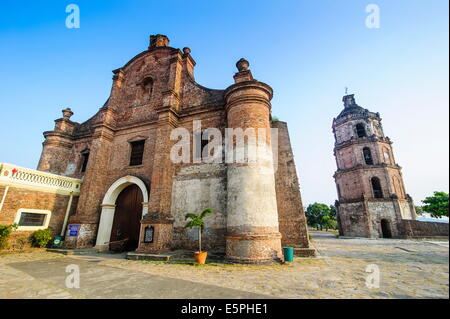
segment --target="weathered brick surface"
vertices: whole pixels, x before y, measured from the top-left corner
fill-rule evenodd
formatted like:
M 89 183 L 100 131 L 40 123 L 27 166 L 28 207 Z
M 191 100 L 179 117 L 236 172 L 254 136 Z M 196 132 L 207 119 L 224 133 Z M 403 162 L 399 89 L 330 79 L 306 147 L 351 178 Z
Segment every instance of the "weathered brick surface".
M 398 237 L 402 235 L 401 220 L 406 219 L 416 219 L 413 201 L 406 193 L 400 166 L 395 162 L 391 140 L 384 135 L 380 115 L 369 111 L 357 105 L 354 100 L 353 95 L 343 97 L 345 108 L 333 122 L 333 131 L 335 138 L 334 154 L 336 158 L 337 170 L 334 175 L 339 199 L 337 203 L 339 228 L 341 235 L 360 237 L 383 237 L 381 223 L 388 223 L 392 237 Z M 381 196 L 376 196 L 372 183 L 372 178 L 378 178 L 381 186 Z
M 299 183 L 297 175 L 295 163 L 288 132 L 287 123 L 279 121 L 272 122 L 272 127 L 278 129 L 278 163 L 275 175 L 277 203 L 279 222 L 279 228 L 282 235 L 282 245 L 286 246 L 289 245 L 299 246 L 307 248 L 309 245 L 307 225 L 302 202 Z
M 30 209 L 47 210 L 51 211 L 51 217 L 49 227 L 52 231 L 54 235 L 59 235 L 62 228 L 63 222 L 70 196 L 46 192 L 44 192 L 22 188 L 10 187 L 6 196 L 2 211 L 0 213 L 0 224 L 12 224 L 14 221 L 19 209 Z M 77 197 L 74 197 L 71 208 L 71 213 L 73 213 L 77 204 Z M 0 189 L 4 189 L 3 185 Z
M 67 229 L 63 247 L 66 248 L 87 248 L 95 246 L 95 236 L 97 232 L 98 228 L 98 224 L 89 224 L 85 223 L 80 225 L 78 236 L 69 236 L 69 229 Z M 70 225 L 76 225 L 75 223 Z
M 174 178 L 172 198 L 172 214 L 174 221 L 173 243 L 177 247 L 188 249 L 198 249 L 198 233 L 196 229 L 190 230 L 183 228 L 186 225 L 185 214 L 190 212 L 197 213 L 202 211 L 205 207 L 213 209 L 216 214 L 208 216 L 205 222 L 205 227 L 202 245 L 205 249 L 212 250 L 225 250 L 225 239 L 226 229 L 227 207 L 226 203 L 227 199 L 226 184 L 227 175 L 225 164 L 202 164 L 186 166 L 180 169 Z
M 6 188 L 6 186 L 0 185 L 0 200 L 2 199 Z
M 173 228 L 172 224 L 160 223 L 152 223 L 154 228 L 153 243 L 144 243 L 145 228 L 150 224 L 142 223 L 141 227 L 140 238 L 140 243 L 139 248 L 135 251 L 139 252 L 150 253 L 154 252 L 159 253 L 170 251 L 171 247 L 172 249 Z
M 172 145 L 176 142 L 169 139 L 173 128 L 182 127 L 192 132 L 194 120 L 201 120 L 203 129 L 211 127 L 219 129 L 223 135 L 226 127 L 255 128 L 270 128 L 270 110 L 271 88 L 255 80 L 251 86 L 243 84 L 251 72 L 247 71 L 237 73 L 235 79 L 237 84 L 231 87 L 235 102 L 247 96 L 251 98 L 232 105 L 225 100 L 225 90 L 208 89 L 196 83 L 194 79 L 195 62 L 190 55 L 190 49 L 186 48 L 182 51 L 168 46 L 168 39 L 158 35 L 147 50 L 136 56 L 121 68 L 114 71 L 113 83 L 110 97 L 104 105 L 92 118 L 82 124 L 70 121 L 70 114 L 66 111 L 63 118 L 56 121 L 55 129 L 45 133 L 46 140 L 39 165 L 39 169 L 84 179 L 76 213 L 72 215 L 69 224 L 82 224 L 83 238 L 70 238 L 65 244 L 71 247 L 83 247 L 95 242 L 96 230 L 102 211 L 101 203 L 107 191 L 116 180 L 129 175 L 137 177 L 145 183 L 149 196 L 148 213 L 174 218 L 172 248 L 197 248 L 197 236 L 183 228 L 185 214 L 189 212 L 199 213 L 206 208 L 212 207 L 217 213 L 208 218 L 203 241 L 206 249 L 225 250 L 225 239 L 230 207 L 227 203 L 229 168 L 225 165 L 211 169 L 209 164 L 199 163 L 187 163 L 173 164 L 169 156 Z M 277 195 L 269 196 L 258 195 L 261 202 L 273 200 L 276 209 L 276 196 L 280 196 L 280 207 L 286 210 L 279 221 L 286 243 L 307 246 L 307 235 L 298 184 L 292 157 L 287 150 L 282 156 L 282 169 L 277 176 L 269 176 L 267 180 L 277 180 Z M 130 142 L 146 139 L 143 163 L 139 166 L 129 166 Z M 83 150 L 90 152 L 86 173 L 81 172 Z M 279 253 L 279 239 L 275 235 L 273 245 Z M 283 136 L 283 144 L 289 143 L 287 129 Z M 247 86 L 245 94 L 239 89 L 233 90 L 237 86 Z M 278 228 L 277 216 L 273 226 Z M 266 139 L 270 141 L 269 131 Z M 138 249 L 145 250 L 145 245 Z
M 405 237 L 409 238 L 424 237 L 449 237 L 449 223 L 429 222 L 414 220 L 402 220 L 402 225 Z
M 244 263 L 257 263 L 278 260 L 282 258 L 281 244 L 276 197 L 275 177 L 271 153 L 267 159 L 259 149 L 254 164 L 247 161 L 240 163 L 233 162 L 228 164 L 227 179 L 227 232 L 226 255 L 229 260 Z M 268 85 L 254 80 L 249 70 L 240 70 L 234 77 L 236 83 L 228 88 L 225 93 L 227 114 L 227 124 L 229 128 L 240 128 L 244 130 L 250 128 L 255 130 L 257 144 L 260 149 L 270 149 L 271 134 L 270 125 L 270 118 L 272 90 Z M 265 141 L 260 142 L 259 135 L 265 133 Z M 241 147 L 236 142 L 236 151 Z M 258 131 L 259 127 L 266 131 Z

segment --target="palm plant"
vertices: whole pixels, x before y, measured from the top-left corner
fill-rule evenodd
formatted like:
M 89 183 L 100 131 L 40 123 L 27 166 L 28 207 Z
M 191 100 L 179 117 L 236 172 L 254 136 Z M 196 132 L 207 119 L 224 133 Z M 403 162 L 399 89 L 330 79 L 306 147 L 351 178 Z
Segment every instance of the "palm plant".
M 209 208 L 204 210 L 201 214 L 197 215 L 192 213 L 189 213 L 185 215 L 185 220 L 191 219 L 190 220 L 186 225 L 185 228 L 190 229 L 197 227 L 198 227 L 199 237 L 199 252 L 203 251 L 202 250 L 202 243 L 201 239 L 202 237 L 202 233 L 205 224 L 204 219 L 207 215 L 214 214 L 214 211 Z

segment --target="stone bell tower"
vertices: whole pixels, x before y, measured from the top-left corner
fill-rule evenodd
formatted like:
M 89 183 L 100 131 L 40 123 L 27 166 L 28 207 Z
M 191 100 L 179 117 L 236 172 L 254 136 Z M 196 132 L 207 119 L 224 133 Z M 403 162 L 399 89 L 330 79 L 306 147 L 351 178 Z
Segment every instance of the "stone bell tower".
M 354 95 L 347 95 L 343 97 L 344 109 L 333 121 L 333 131 L 335 138 L 334 154 L 336 159 L 337 170 L 334 176 L 339 200 L 336 204 L 338 211 L 338 222 L 341 235 L 356 237 L 398 237 L 403 233 L 401 219 L 415 219 L 416 215 L 412 198 L 406 193 L 400 166 L 396 163 L 392 147 L 392 141 L 384 135 L 380 114 L 371 112 L 356 104 Z
M 229 87 L 225 92 L 227 120 L 227 126 L 231 129 L 254 130 L 259 144 L 257 156 L 255 161 L 233 162 L 228 161 L 227 184 L 228 197 L 227 202 L 227 221 L 226 254 L 229 260 L 242 263 L 260 263 L 269 262 L 281 257 L 281 236 L 279 229 L 273 162 L 270 140 L 270 122 L 271 102 L 273 91 L 267 84 L 254 80 L 247 61 L 242 59 L 237 62 L 238 73 L 234 76 L 235 84 Z M 232 140 L 236 153 L 244 152 L 243 147 L 236 144 Z M 257 136 L 262 134 L 266 136 Z

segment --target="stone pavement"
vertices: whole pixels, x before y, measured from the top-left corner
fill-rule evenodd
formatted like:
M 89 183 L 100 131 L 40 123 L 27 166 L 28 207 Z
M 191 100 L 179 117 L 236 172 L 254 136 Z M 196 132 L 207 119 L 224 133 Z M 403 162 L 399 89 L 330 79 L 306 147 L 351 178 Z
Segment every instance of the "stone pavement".
M 378 239 L 340 239 L 331 233 L 311 231 L 313 238 L 312 244 L 318 249 L 319 258 L 298 258 L 292 263 L 284 265 L 261 266 L 249 265 L 232 265 L 213 263 L 203 266 L 196 266 L 186 263 L 172 263 L 125 260 L 124 255 L 98 254 L 90 256 L 67 256 L 46 252 L 0 255 L 0 298 L 218 298 L 449 298 L 449 286 L 448 242 Z M 80 270 L 80 289 L 70 289 L 65 287 L 66 266 L 72 264 L 78 265 Z M 368 265 L 376 265 L 380 271 L 380 288 L 366 288 L 366 279 L 370 274 L 365 271 Z

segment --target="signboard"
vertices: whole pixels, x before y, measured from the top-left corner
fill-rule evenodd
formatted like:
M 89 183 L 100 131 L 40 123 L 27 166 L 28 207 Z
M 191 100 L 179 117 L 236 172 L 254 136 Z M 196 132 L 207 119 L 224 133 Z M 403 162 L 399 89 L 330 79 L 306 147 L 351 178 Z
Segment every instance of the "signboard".
M 68 228 L 68 232 L 69 232 L 68 236 L 73 237 L 79 236 L 78 235 L 81 225 L 69 225 Z
M 151 243 L 153 242 L 154 228 L 153 226 L 148 226 L 145 228 L 144 237 L 144 243 Z

